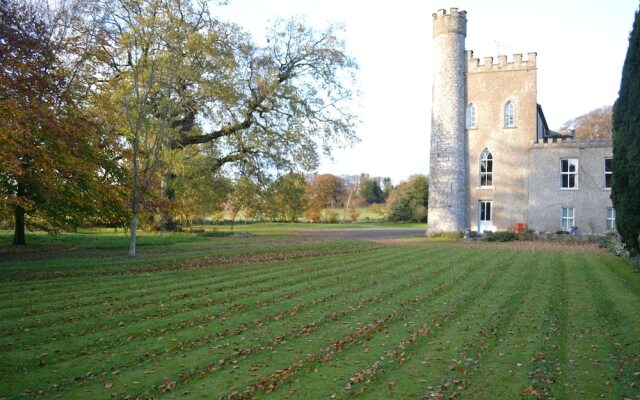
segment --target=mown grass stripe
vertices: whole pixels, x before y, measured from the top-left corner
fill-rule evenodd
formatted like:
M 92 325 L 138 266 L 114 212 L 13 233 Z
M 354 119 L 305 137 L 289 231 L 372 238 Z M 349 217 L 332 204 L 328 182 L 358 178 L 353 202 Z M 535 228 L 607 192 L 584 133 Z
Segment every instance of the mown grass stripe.
M 144 360 L 147 361 L 149 360 Z M 445 265 L 446 265 L 446 264 L 445 263 Z M 357 286 L 357 285 L 356 284 L 356 286 Z
M 585 278 L 593 284 L 591 294 L 596 307 L 596 311 L 600 327 L 600 332 L 607 345 L 609 369 L 613 373 L 605 376 L 605 384 L 612 387 L 613 397 L 624 399 L 640 395 L 640 322 L 640 312 L 638 306 L 640 295 L 632 292 L 606 269 L 600 259 L 581 256 L 585 265 Z
M 306 295 L 313 287 L 322 287 L 339 284 L 340 280 L 342 274 L 358 274 L 359 269 L 371 269 L 371 265 L 364 260 L 352 264 L 351 268 L 347 269 L 337 266 L 342 269 L 341 274 L 331 274 L 323 279 L 316 280 L 311 284 L 306 281 L 311 277 L 303 277 L 299 283 L 309 289 L 304 291 L 300 290 L 293 296 L 291 292 L 294 286 L 289 286 L 290 290 L 285 293 L 285 298 L 293 298 Z M 126 338 L 134 334 L 138 330 L 135 323 L 133 325 L 123 328 L 116 325 L 115 327 L 111 326 L 111 328 L 118 328 L 118 336 Z M 243 308 L 239 308 L 232 304 L 225 308 L 216 312 L 219 313 L 228 317 L 239 312 L 243 312 Z M 413 258 L 413 252 L 407 252 L 401 257 L 397 257 L 396 252 L 392 252 L 387 256 L 399 262 Z M 217 304 L 213 304 L 206 309 L 207 313 L 204 318 L 204 322 L 208 322 L 215 317 Z M 242 303 L 235 304 L 246 304 L 254 302 L 261 303 L 265 301 L 259 297 L 249 297 Z M 89 340 L 92 336 L 84 334 L 82 338 L 78 338 L 77 341 L 84 343 Z M 48 347 L 46 341 L 38 343 L 38 347 Z M 46 351 L 46 349 L 40 350 L 37 348 L 31 350 L 31 353 L 37 353 L 40 351 Z M 173 314 L 171 321 L 173 325 L 180 322 L 175 319 Z M 24 346 L 33 346 L 28 343 L 25 343 L 24 338 L 20 338 Z M 61 336 L 50 332 L 49 336 L 55 338 Z M 199 311 L 198 308 L 187 313 L 191 315 Z M 64 345 L 65 348 L 69 348 L 70 343 L 67 341 Z M 79 351 L 82 347 L 86 347 L 86 343 L 79 348 L 76 347 L 75 351 Z M 138 319 L 143 318 L 143 316 L 137 315 Z M 268 293 L 264 296 L 272 296 L 272 294 Z M 227 302 L 219 306 L 226 306 Z M 324 280 L 329 281 L 323 285 Z M 123 320 L 122 318 L 116 318 L 116 320 Z M 124 319 L 128 323 L 132 321 Z M 154 321 L 153 325 L 158 325 Z M 388 257 L 382 257 L 383 260 Z M 223 298 L 227 298 L 228 294 Z M 48 350 L 55 350 L 55 348 Z
M 177 275 L 188 273 L 208 272 L 206 270 L 198 269 L 188 269 L 184 270 L 177 270 L 159 271 L 156 273 L 121 274 L 117 280 L 112 280 L 111 288 L 123 289 L 123 282 L 131 280 L 135 281 L 133 288 L 138 285 L 137 281 L 143 280 L 148 283 L 155 282 L 161 284 L 165 279 L 167 275 L 162 274 Z M 185 261 L 185 263 L 196 263 L 210 264 L 220 276 L 233 275 L 238 275 L 237 269 L 238 265 L 255 270 L 260 269 L 269 269 L 269 260 L 262 263 L 242 264 L 215 264 L 219 258 L 224 258 L 224 254 L 213 258 L 209 253 L 207 256 Z M 63 292 L 66 287 L 79 282 L 85 287 L 91 284 L 98 284 L 106 280 L 101 276 L 93 276 L 89 274 L 81 279 L 64 279 L 68 284 L 62 286 L 59 281 L 30 281 L 21 283 L 21 286 L 29 289 L 29 285 L 33 285 L 47 290 L 47 294 L 56 293 L 48 286 L 53 286 Z M 361 251 L 359 253 L 372 252 L 382 248 L 379 247 L 363 246 L 359 247 L 354 245 L 355 249 Z M 341 249 L 337 249 L 333 255 L 342 255 Z M 346 247 L 348 254 L 353 254 L 350 247 Z M 7 292 L 7 295 L 15 294 L 15 290 Z M 301 259 L 296 259 L 287 261 L 293 263 Z M 280 263 L 288 260 L 274 260 Z M 326 254 L 323 256 L 329 256 L 333 254 Z M 312 257 L 319 257 L 317 254 Z
M 381 296 L 377 288 L 368 286 L 364 287 L 357 281 L 353 281 L 353 286 L 361 291 L 366 290 L 369 295 L 376 299 L 374 303 L 371 298 L 359 296 L 359 292 L 355 292 L 353 296 L 349 296 L 345 297 L 341 296 L 336 298 L 334 302 L 339 302 L 344 304 L 343 308 L 349 311 L 347 314 L 351 314 L 353 301 L 360 298 L 359 302 L 364 305 L 367 305 L 369 309 L 381 307 L 375 313 L 380 313 L 384 310 L 394 307 L 393 304 L 389 305 L 383 303 L 376 307 L 376 303 L 384 302 L 401 295 L 405 298 L 410 298 L 409 294 L 402 294 L 407 291 L 417 286 L 421 280 L 417 280 L 411 276 L 406 276 L 403 283 L 399 283 L 385 290 L 383 295 Z M 218 370 L 212 368 L 216 365 L 217 357 L 215 359 L 200 365 L 202 367 L 194 369 L 196 373 L 203 373 L 207 375 Z M 447 263 L 441 262 L 436 275 L 425 276 L 426 282 L 436 284 L 439 280 L 433 278 L 443 272 L 447 272 L 452 263 Z M 259 348 L 265 348 L 282 345 L 280 336 L 274 332 L 270 339 L 259 346 Z M 335 326 L 324 325 L 325 332 L 317 328 L 310 337 L 316 337 L 321 334 L 323 335 L 328 334 L 335 330 Z M 327 323 L 333 320 L 335 304 L 327 304 L 329 312 L 325 318 Z M 202 354 L 194 353 L 195 359 L 202 358 Z M 265 356 L 260 350 L 257 357 Z M 174 371 L 171 375 L 180 375 Z M 304 337 L 296 340 L 305 341 Z M 181 380 L 181 378 L 176 376 L 174 379 Z M 380 282 L 383 284 L 388 282 L 388 280 Z M 159 387 L 161 382 L 153 386 Z M 149 395 L 156 392 L 150 390 Z M 240 361 L 245 362 L 244 357 Z M 251 351 L 246 353 L 253 354 Z M 356 313 L 362 313 L 357 310 Z M 336 320 L 333 325 L 337 324 Z M 290 343 L 288 339 L 286 343 Z
M 450 384 L 457 377 L 449 376 L 452 359 L 455 355 L 454 365 L 462 371 L 462 366 L 468 369 L 468 364 L 483 349 L 482 342 L 491 340 L 488 336 L 495 337 L 494 328 L 510 316 L 507 306 L 511 306 L 515 297 L 513 293 L 506 296 L 502 294 L 495 303 L 485 304 L 487 297 L 491 298 L 490 293 L 498 289 L 509 279 L 518 276 L 518 271 L 513 266 L 518 260 L 511 255 L 506 261 L 494 260 L 493 268 L 474 282 L 474 286 L 455 301 L 449 301 L 446 306 L 433 311 L 435 316 L 417 330 L 399 340 L 394 347 L 376 355 L 375 359 L 380 360 L 380 371 L 365 378 L 357 373 L 346 382 L 344 378 L 338 380 L 344 385 L 332 387 L 337 399 L 354 395 L 384 393 L 391 397 L 418 398 L 424 393 L 419 388 L 426 388 L 429 379 L 439 380 L 448 379 Z M 425 374 L 425 363 L 429 365 L 428 371 L 437 375 L 430 378 Z M 368 366 L 364 370 L 375 370 L 375 363 Z M 478 333 L 471 338 L 467 336 L 477 329 Z M 447 395 L 444 393 L 433 393 L 435 397 Z M 470 314 L 475 317 L 471 320 L 464 318 Z M 449 295 L 450 300 L 456 299 L 455 295 Z M 434 345 L 439 345 L 437 349 L 429 350 Z M 445 374 L 435 372 L 445 369 Z M 468 351 L 472 354 L 465 355 L 463 351 Z
M 211 278 L 221 283 L 218 285 L 206 286 L 201 291 L 209 293 L 214 292 L 224 292 L 222 297 L 228 298 L 230 293 L 228 289 L 239 290 L 249 287 L 248 291 L 257 283 L 263 283 L 264 281 L 278 279 L 288 280 L 295 279 L 306 279 L 312 276 L 305 275 L 310 271 L 316 274 L 320 274 L 324 271 L 322 265 L 327 265 L 326 269 L 335 268 L 331 266 L 331 259 L 320 259 L 310 263 L 304 263 L 302 269 L 296 267 L 293 271 L 285 269 L 274 273 L 267 276 L 263 275 L 250 279 L 240 279 L 229 282 L 221 282 L 217 277 Z M 17 324 L 21 329 L 47 326 L 49 324 L 62 324 L 69 319 L 65 309 L 58 312 L 46 312 L 37 319 L 33 319 L 31 326 L 22 322 L 24 315 L 20 315 Z M 77 309 L 85 312 L 84 316 L 75 317 L 72 322 L 80 322 L 79 320 L 96 315 L 105 315 L 107 313 L 95 308 L 82 306 Z M 191 291 L 181 292 L 181 296 L 198 297 L 197 289 L 202 285 L 206 285 L 209 281 L 206 280 L 198 282 L 196 287 L 192 282 L 190 287 Z M 146 304 L 141 300 L 142 305 L 155 305 L 162 308 L 163 299 L 156 296 L 167 291 L 163 289 L 160 293 L 149 291 L 148 296 L 154 299 L 152 304 Z M 368 260 L 381 257 L 378 253 L 369 257 L 358 257 L 357 265 L 366 266 Z M 10 319 L 6 319 L 4 335 L 14 328 Z M 131 302 L 123 311 L 134 311 L 136 302 Z M 111 309 L 114 307 L 110 303 L 107 305 L 102 305 L 102 310 L 107 309 Z M 187 298 L 182 301 L 187 304 L 191 298 Z M 236 285 L 239 281 L 243 285 L 239 287 Z M 172 305 L 177 303 L 173 300 Z M 207 298 L 212 298 L 216 296 L 210 296 Z M 166 303 L 170 300 L 166 298 Z M 293 274 L 294 278 L 290 278 Z M 278 285 L 277 280 L 275 285 Z
M 595 297 L 593 292 L 599 290 L 594 281 L 588 278 L 590 266 L 577 254 L 569 254 L 561 253 L 560 255 L 566 265 L 567 281 L 571 283 L 568 287 L 569 308 L 571 311 L 568 316 L 567 331 L 567 362 L 562 366 L 564 386 L 564 392 L 567 397 L 581 398 L 612 398 L 611 386 L 606 384 L 606 378 L 600 376 L 601 366 L 607 363 L 609 356 L 607 343 L 600 334 L 599 326 L 593 323 L 593 317 L 597 316 L 599 305 L 594 301 Z
M 337 398 L 356 396 L 361 394 L 386 392 L 391 397 L 404 397 L 406 393 L 396 391 L 384 386 L 369 390 L 368 385 L 380 381 L 385 377 L 387 382 L 393 381 L 397 388 L 407 386 L 398 377 L 407 378 L 421 368 L 414 368 L 420 349 L 426 338 L 437 341 L 446 328 L 459 329 L 458 320 L 470 307 L 477 307 L 477 301 L 498 282 L 509 269 L 509 265 L 513 262 L 513 255 L 508 253 L 504 259 L 492 259 L 488 265 L 489 269 L 486 273 L 461 285 L 457 285 L 441 298 L 446 302 L 440 307 L 426 307 L 429 311 L 423 311 L 421 318 L 410 318 L 418 325 L 416 330 L 402 320 L 398 320 L 387 328 L 383 334 L 364 341 L 368 349 L 366 353 L 355 347 L 344 353 L 340 359 L 336 358 L 335 362 L 339 363 L 346 358 L 350 360 L 346 369 L 333 372 L 323 385 L 314 386 L 313 391 L 324 397 L 333 396 Z M 304 377 L 299 377 L 301 383 L 293 386 L 298 390 L 295 394 L 303 397 L 313 395 L 304 383 Z M 409 398 L 416 398 L 416 392 Z M 329 369 L 324 367 L 319 373 Z
M 364 323 L 358 328 L 354 330 L 344 330 L 344 336 L 321 348 L 315 353 L 306 355 L 305 360 L 300 360 L 278 370 L 287 372 L 284 376 L 278 372 L 269 375 L 250 385 L 248 389 L 238 391 L 234 393 L 229 393 L 227 397 L 234 398 L 250 398 L 254 393 L 264 391 L 268 393 L 283 384 L 290 382 L 292 375 L 309 367 L 320 364 L 326 369 L 328 364 L 333 361 L 360 340 L 367 338 L 373 338 L 392 323 L 409 310 L 419 305 L 423 305 L 428 299 L 432 301 L 445 295 L 455 286 L 470 285 L 474 282 L 471 278 L 487 267 L 487 263 L 481 262 L 486 260 L 477 260 L 468 259 L 473 267 L 465 263 L 456 265 L 458 271 L 463 268 L 462 272 L 455 273 L 452 277 L 426 292 L 418 290 L 413 292 L 414 297 L 405 298 L 389 312 L 380 314 L 375 318 Z

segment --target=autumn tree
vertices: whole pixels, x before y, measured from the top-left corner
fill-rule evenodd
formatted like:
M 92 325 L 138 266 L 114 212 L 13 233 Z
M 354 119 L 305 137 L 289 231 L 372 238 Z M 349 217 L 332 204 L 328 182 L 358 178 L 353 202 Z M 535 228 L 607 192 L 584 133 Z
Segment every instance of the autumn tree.
M 77 47 L 83 42 L 70 27 L 75 16 L 71 8 L 51 9 L 47 2 L 9 0 L 0 2 L 0 186 L 2 196 L 0 207 L 0 218 L 13 214 L 15 223 L 14 244 L 26 244 L 25 229 L 27 224 L 53 232 L 63 229 L 73 229 L 87 223 L 120 224 L 125 216 L 121 203 L 123 172 L 120 161 L 122 151 L 114 135 L 92 109 L 86 99 L 89 75 L 83 75 L 85 53 L 89 49 Z
M 604 106 L 593 110 L 585 114 L 565 122 L 560 129 L 560 132 L 567 133 L 574 128 L 576 137 L 610 137 L 612 134 L 612 106 Z
M 266 195 L 267 214 L 270 220 L 295 222 L 301 216 L 306 212 L 307 206 L 306 195 L 305 197 L 306 181 L 304 175 L 292 172 L 279 177 L 270 183 Z
M 313 222 L 318 222 L 325 207 L 335 208 L 340 204 L 340 200 L 344 197 L 344 186 L 340 178 L 331 174 L 321 174 L 314 176 L 308 184 L 306 192 L 308 204 L 309 219 Z
M 395 190 L 390 195 L 388 201 L 388 220 L 394 222 L 405 221 L 426 222 L 427 218 L 428 196 L 428 180 L 426 176 L 422 175 L 415 175 L 405 182 L 401 182 Z
M 630 35 L 628 48 L 623 68 L 619 94 L 613 108 L 613 170 L 612 191 L 611 196 L 616 213 L 616 227 L 621 236 L 622 240 L 631 251 L 637 255 L 640 251 L 639 240 L 640 228 L 640 100 L 640 10 L 636 12 L 632 31 Z

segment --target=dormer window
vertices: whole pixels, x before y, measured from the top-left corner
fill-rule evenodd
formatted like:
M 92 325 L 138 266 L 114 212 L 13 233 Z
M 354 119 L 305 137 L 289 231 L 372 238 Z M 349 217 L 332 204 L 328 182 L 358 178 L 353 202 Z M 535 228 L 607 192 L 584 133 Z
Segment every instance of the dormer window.
M 466 111 L 466 128 L 468 129 L 472 129 L 476 128 L 476 109 L 474 105 L 473 104 L 469 104 Z
M 514 121 L 515 121 L 514 114 L 514 107 L 513 102 L 509 101 L 505 104 L 504 111 L 504 126 L 507 127 L 513 127 L 515 126 Z

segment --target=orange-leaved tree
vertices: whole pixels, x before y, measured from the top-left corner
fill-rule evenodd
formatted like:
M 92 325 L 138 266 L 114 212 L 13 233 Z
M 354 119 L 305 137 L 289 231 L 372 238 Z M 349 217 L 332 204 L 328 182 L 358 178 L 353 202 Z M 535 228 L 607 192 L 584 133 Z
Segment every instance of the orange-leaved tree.
M 125 217 L 122 201 L 122 181 L 125 176 L 121 167 L 122 152 L 115 137 L 91 111 L 86 94 L 87 83 L 80 78 L 84 71 L 83 55 L 77 52 L 79 40 L 74 35 L 68 24 L 72 17 L 70 9 L 51 10 L 46 2 L 40 3 L 17 0 L 0 1 L 0 109 L 0 219 L 14 218 L 15 229 L 13 244 L 26 244 L 25 229 L 28 224 L 54 233 L 61 229 L 74 229 L 84 224 L 121 224 Z

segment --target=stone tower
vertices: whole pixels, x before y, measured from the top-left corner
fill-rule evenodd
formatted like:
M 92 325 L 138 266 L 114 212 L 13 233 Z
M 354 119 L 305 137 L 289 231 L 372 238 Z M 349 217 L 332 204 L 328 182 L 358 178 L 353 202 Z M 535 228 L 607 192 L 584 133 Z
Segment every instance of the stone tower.
M 466 107 L 466 59 L 465 48 L 466 26 L 466 12 L 451 7 L 450 13 L 440 10 L 433 14 L 433 56 L 432 116 L 431 131 L 429 203 L 428 208 L 428 227 L 427 234 L 431 235 L 439 232 L 462 231 L 468 228 L 467 217 L 468 195 L 466 153 L 465 111 Z

